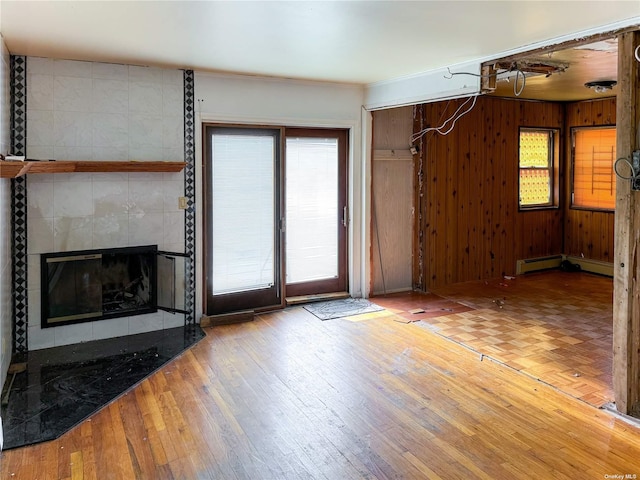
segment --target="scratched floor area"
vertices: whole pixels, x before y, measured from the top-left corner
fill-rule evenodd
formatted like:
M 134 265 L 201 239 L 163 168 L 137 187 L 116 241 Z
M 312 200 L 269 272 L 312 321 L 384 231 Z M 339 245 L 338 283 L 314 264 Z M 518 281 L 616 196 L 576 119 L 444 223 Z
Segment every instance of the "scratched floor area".
M 398 317 L 397 321 L 415 323 L 555 387 L 565 393 L 597 407 L 613 401 L 612 378 L 612 307 L 613 283 L 611 278 L 580 272 L 547 271 L 519 276 L 514 279 L 466 282 L 432 290 L 429 294 L 410 292 L 374 297 L 372 301 Z M 379 311 L 377 317 L 384 316 Z

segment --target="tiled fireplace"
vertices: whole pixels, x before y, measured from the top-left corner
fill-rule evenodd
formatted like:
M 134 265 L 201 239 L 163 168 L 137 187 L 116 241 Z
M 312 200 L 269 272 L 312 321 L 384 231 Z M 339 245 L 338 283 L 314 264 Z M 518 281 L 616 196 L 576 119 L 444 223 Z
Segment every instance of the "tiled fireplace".
M 178 198 L 185 196 L 185 173 L 153 173 L 76 173 L 27 175 L 28 349 L 32 350 L 183 326 L 185 319 L 183 314 L 154 311 L 142 315 L 117 317 L 106 320 L 66 324 L 48 328 L 41 327 L 41 254 L 86 250 L 119 248 L 152 244 L 164 251 L 185 252 L 185 211 L 179 208 Z M 27 57 L 27 158 L 42 160 L 136 160 L 185 161 L 184 72 L 179 70 Z
M 12 220 L 14 354 L 14 361 L 26 363 L 26 370 L 14 375 L 8 403 L 1 408 L 5 449 L 55 438 L 204 337 L 201 329 L 195 323 L 195 275 L 192 266 L 195 252 L 195 133 L 193 72 L 132 66 L 12 56 L 12 151 L 37 160 L 140 161 L 166 161 L 187 162 L 181 173 L 82 173 L 30 174 L 12 183 Z M 42 326 L 43 287 L 49 289 L 49 272 L 43 271 L 41 262 L 72 256 L 78 251 L 111 253 L 134 250 L 143 245 L 153 245 L 153 249 L 183 253 L 181 263 L 167 255 L 158 255 L 158 278 L 171 278 L 160 269 L 169 269 L 182 289 L 167 290 L 165 282 L 156 283 L 158 298 L 170 290 L 185 301 L 171 307 L 188 313 L 171 313 L 149 306 L 146 311 L 106 313 L 104 303 L 99 317 L 69 319 Z M 145 265 L 134 266 L 124 288 L 113 297 L 123 305 L 142 292 L 134 290 L 148 280 Z M 179 197 L 186 197 L 187 210 L 179 209 Z M 76 312 L 58 312 L 63 316 Z

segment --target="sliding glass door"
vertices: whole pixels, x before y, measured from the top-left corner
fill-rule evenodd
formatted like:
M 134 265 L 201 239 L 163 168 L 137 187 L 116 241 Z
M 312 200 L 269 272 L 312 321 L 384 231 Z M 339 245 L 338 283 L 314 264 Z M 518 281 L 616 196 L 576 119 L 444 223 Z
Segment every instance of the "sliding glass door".
M 285 297 L 345 291 L 347 287 L 346 270 L 347 194 L 347 130 L 235 127 L 204 125 L 205 259 L 206 314 L 211 315 L 284 306 Z
M 207 204 L 206 255 L 207 313 L 212 314 L 282 305 L 281 287 L 280 221 L 280 129 L 209 127 L 205 128 L 206 177 L 205 182 Z

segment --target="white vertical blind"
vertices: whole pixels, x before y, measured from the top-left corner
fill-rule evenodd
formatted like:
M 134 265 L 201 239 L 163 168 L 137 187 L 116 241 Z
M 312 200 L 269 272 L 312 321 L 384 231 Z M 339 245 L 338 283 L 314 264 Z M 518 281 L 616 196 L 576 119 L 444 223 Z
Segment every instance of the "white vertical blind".
M 214 133 L 212 137 L 212 233 L 212 293 L 216 295 L 272 287 L 275 281 L 274 259 L 275 241 L 274 231 L 275 205 L 274 175 L 275 161 L 275 138 L 270 135 L 240 134 L 224 134 Z
M 338 277 L 338 230 L 339 226 L 338 195 L 338 140 L 333 138 L 305 138 L 287 137 L 286 145 L 286 280 L 288 284 Z

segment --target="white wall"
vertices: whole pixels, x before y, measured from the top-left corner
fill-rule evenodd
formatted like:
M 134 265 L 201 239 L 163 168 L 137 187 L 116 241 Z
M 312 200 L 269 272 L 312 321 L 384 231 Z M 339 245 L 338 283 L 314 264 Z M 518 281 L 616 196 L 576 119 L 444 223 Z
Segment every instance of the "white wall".
M 7 370 L 11 360 L 12 350 L 12 329 L 13 321 L 11 291 L 12 287 L 11 223 L 11 184 L 9 179 L 0 179 L 0 385 L 4 385 Z M 10 55 L 4 43 L 0 36 L 1 57 L 0 62 L 0 153 L 7 154 L 10 149 Z
M 349 237 L 349 277 L 350 293 L 356 297 L 365 294 L 368 280 L 363 277 L 363 263 L 368 252 L 364 247 L 365 233 L 362 227 L 363 209 L 362 196 L 365 173 L 365 165 L 362 144 L 362 109 L 364 90 L 363 86 L 282 79 L 205 73 L 195 72 L 196 113 L 198 118 L 196 145 L 197 172 L 200 176 L 202 161 L 202 122 L 255 124 L 265 125 L 350 128 L 349 175 L 349 198 L 350 214 Z M 202 276 L 198 275 L 197 307 L 202 308 Z M 202 177 L 197 177 L 197 205 L 202 205 Z M 197 245 L 198 270 L 202 272 L 202 242 Z M 199 229 L 202 224 L 202 207 L 197 211 Z M 200 232 L 196 238 L 203 239 Z
M 365 107 L 369 110 L 375 110 L 415 104 L 472 95 L 480 92 L 480 78 L 472 75 L 450 75 L 450 71 L 454 73 L 467 72 L 476 75 L 480 73 L 481 63 L 477 61 L 453 66 L 449 69 L 445 68 L 434 70 L 391 80 L 368 84 L 365 91 Z
M 40 253 L 157 244 L 161 250 L 184 252 L 184 211 L 178 208 L 178 197 L 184 196 L 184 172 L 176 173 L 116 173 L 27 175 L 28 198 L 29 322 L 28 338 L 30 350 L 130 334 L 182 325 L 184 317 L 161 312 L 44 329 L 40 329 Z M 84 160 L 153 160 L 184 161 L 183 71 L 122 65 L 28 57 L 27 62 L 27 156 L 31 159 Z

